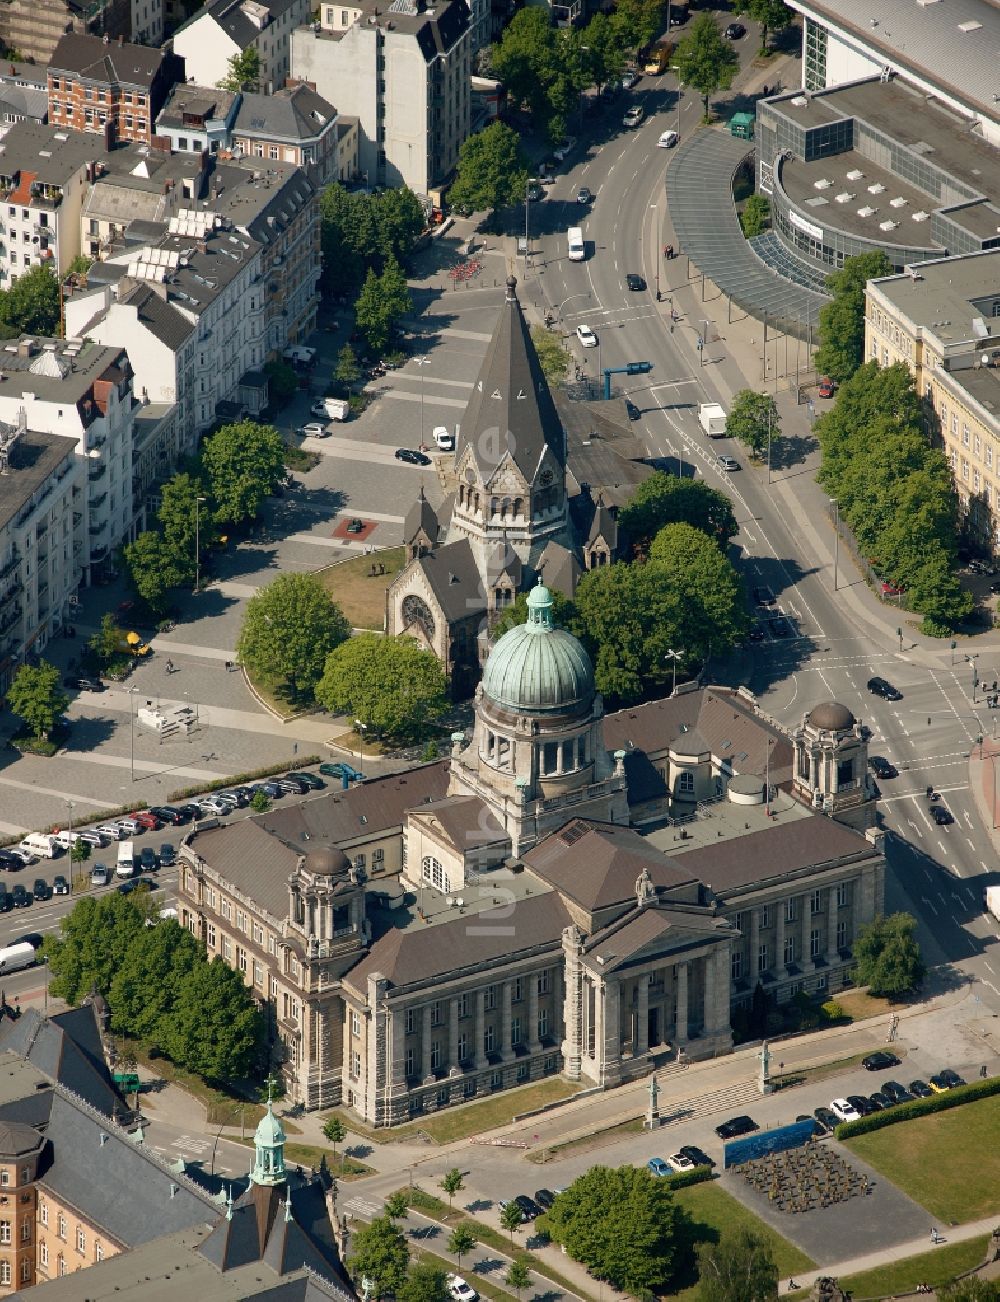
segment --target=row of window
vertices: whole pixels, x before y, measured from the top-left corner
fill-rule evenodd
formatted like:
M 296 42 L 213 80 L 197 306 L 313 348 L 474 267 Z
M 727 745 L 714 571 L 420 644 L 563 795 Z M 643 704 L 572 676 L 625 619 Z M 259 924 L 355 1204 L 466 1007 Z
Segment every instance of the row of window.
M 89 86 L 82 87 L 85 98 L 106 103 L 114 102 L 117 98 L 117 92 L 97 90 L 94 86 Z M 79 86 L 72 78 L 64 78 L 65 84 L 58 76 L 50 75 L 49 92 L 63 90 L 70 92 Z M 147 107 L 147 95 L 124 91 L 123 98 L 125 103 L 141 107 Z
M 799 938 L 793 934 L 784 938 L 782 960 L 786 966 L 801 960 L 801 948 Z M 771 965 L 772 949 L 767 943 L 761 943 L 758 948 L 756 969 L 747 974 L 752 977 L 769 970 Z M 815 960 L 825 953 L 824 930 L 812 929 L 810 933 L 810 958 Z M 740 981 L 744 974 L 744 956 L 741 949 L 733 949 L 731 956 L 731 978 L 734 983 Z M 837 950 L 844 950 L 848 948 L 848 924 L 842 921 L 837 923 Z
M 12 1282 L 12 1265 L 7 1259 L 0 1259 L 0 1286 L 10 1286 Z M 28 1259 L 21 1261 L 20 1274 L 20 1283 L 30 1283 L 32 1276 L 32 1262 Z
M 842 882 L 836 885 L 836 903 L 838 908 L 848 907 L 850 899 L 850 883 Z M 784 919 L 785 923 L 794 923 L 797 919 L 797 897 L 790 897 L 783 902 Z M 810 914 L 814 915 L 823 912 L 823 891 L 819 889 L 810 892 L 809 899 Z M 769 927 L 774 920 L 771 905 L 761 905 L 758 911 L 758 926 L 762 929 Z M 738 911 L 735 916 L 735 925 L 744 935 L 749 934 L 751 924 L 749 911 Z
M 460 1020 L 473 1014 L 475 992 L 464 991 L 455 996 Z M 498 1005 L 498 991 L 501 987 L 495 984 L 485 987 L 482 992 L 485 1012 L 494 1011 Z M 409 1007 L 403 1010 L 404 1028 L 406 1034 L 413 1034 L 418 1028 L 418 1014 L 422 1011 L 416 1007 Z M 511 979 L 511 1003 L 517 1003 L 523 1000 L 526 988 L 526 981 L 533 979 L 519 976 Z M 535 975 L 537 995 L 542 996 L 550 992 L 550 970 L 545 970 Z M 444 1021 L 444 1001 L 437 1000 L 430 1004 L 432 1026 L 442 1025 Z M 352 1013 L 352 1031 L 357 1020 L 357 1034 L 361 1028 L 357 1013 Z
M 430 1046 L 430 1069 L 436 1072 L 444 1067 L 446 1059 L 445 1046 L 441 1040 L 434 1040 Z M 467 1032 L 460 1032 L 457 1041 L 457 1063 L 468 1061 L 471 1055 L 472 1038 Z M 500 1038 L 492 1025 L 486 1025 L 483 1034 L 483 1054 L 491 1054 L 497 1051 Z M 409 1046 L 405 1051 L 404 1065 L 406 1077 L 415 1077 L 419 1071 L 417 1050 Z M 525 1044 L 521 1018 L 513 1017 L 511 1023 L 510 1048 L 515 1049 Z M 537 1020 L 537 1036 L 540 1041 L 550 1034 L 550 1016 L 548 1010 L 540 1009 Z M 361 1053 L 352 1048 L 349 1060 L 351 1079 L 359 1080 L 361 1073 Z

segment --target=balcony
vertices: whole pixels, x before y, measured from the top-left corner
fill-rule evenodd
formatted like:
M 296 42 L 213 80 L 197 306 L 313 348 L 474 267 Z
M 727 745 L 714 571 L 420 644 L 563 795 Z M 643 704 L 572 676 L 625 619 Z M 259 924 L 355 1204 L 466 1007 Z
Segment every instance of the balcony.
M 23 608 L 19 603 L 9 609 L 6 614 L 0 615 L 0 637 L 17 623 L 19 622 L 23 614 Z
M 15 549 L 9 560 L 0 567 L 0 583 L 18 568 L 22 559 L 20 553 Z
M 13 582 L 0 597 L 0 608 L 4 607 L 20 593 L 23 589 L 23 583 L 19 578 Z
M 99 482 L 107 474 L 107 465 L 101 464 L 88 472 L 88 478 L 91 483 Z
M 107 528 L 108 521 L 105 519 L 104 521 L 98 524 L 89 526 L 88 532 L 91 537 L 95 537 L 103 532 Z
M 100 508 L 106 500 L 108 496 L 107 490 L 90 499 L 90 506 L 92 510 L 96 510 Z

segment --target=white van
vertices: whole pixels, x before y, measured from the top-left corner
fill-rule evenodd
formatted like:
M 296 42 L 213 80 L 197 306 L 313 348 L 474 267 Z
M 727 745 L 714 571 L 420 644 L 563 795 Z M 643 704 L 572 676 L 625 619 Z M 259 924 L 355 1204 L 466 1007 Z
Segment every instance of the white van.
M 567 235 L 568 245 L 568 260 L 573 261 L 585 261 L 586 248 L 581 227 L 570 227 Z
M 124 878 L 131 878 L 134 874 L 134 844 L 132 840 L 127 840 L 119 843 L 116 870 L 116 876 Z
M 19 848 L 37 856 L 52 859 L 59 855 L 61 848 L 58 839 L 55 835 L 38 833 L 30 833 L 22 839 Z
M 59 847 L 65 850 L 71 849 L 73 845 L 79 842 L 81 838 L 81 834 L 77 832 L 70 833 L 67 829 L 63 829 L 54 834 L 54 838 Z
M 27 942 L 20 942 L 0 949 L 0 975 L 4 975 L 33 965 L 37 960 L 37 954 L 34 946 Z
M 453 435 L 447 427 L 442 426 L 434 427 L 433 436 L 436 447 L 440 450 L 445 451 L 450 451 L 454 449 L 455 445 L 455 440 Z

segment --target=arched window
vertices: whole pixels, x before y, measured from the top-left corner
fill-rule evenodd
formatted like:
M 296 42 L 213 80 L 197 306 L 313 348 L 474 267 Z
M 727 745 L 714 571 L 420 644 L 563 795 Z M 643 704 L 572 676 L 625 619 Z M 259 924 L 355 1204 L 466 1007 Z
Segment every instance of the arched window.
M 450 879 L 438 860 L 431 856 L 425 856 L 422 861 L 422 879 L 435 888 L 446 893 L 451 891 Z
M 516 498 L 513 505 L 513 509 L 515 517 L 520 517 L 523 513 L 524 503 L 522 498 Z

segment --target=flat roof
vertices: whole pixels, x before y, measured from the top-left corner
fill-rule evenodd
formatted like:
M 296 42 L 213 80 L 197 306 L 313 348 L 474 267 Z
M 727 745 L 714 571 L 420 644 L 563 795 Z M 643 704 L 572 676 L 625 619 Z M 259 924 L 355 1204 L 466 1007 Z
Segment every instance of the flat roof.
M 790 200 L 820 224 L 879 243 L 933 247 L 929 212 L 939 205 L 929 195 L 900 181 L 893 173 L 874 164 L 855 150 L 849 150 L 820 160 L 805 162 L 795 157 L 783 161 L 780 174 L 781 182 Z M 894 229 L 882 230 L 882 222 L 895 223 Z
M 922 262 L 914 266 L 912 274 L 907 272 L 876 279 L 869 283 L 888 301 L 896 312 L 946 345 L 972 340 L 977 337 L 972 323 L 979 319 L 988 333 L 982 337 L 984 345 L 1000 337 L 1000 318 L 992 317 L 992 302 L 985 302 L 1000 293 L 1000 248 L 967 255 Z
M 19 436 L 11 452 L 9 470 L 0 482 L 0 531 L 4 528 L 22 509 L 62 463 L 75 455 L 75 441 L 69 437 L 28 430 Z
M 40 399 L 68 403 L 75 402 L 87 394 L 96 380 L 126 352 L 122 347 L 101 345 L 90 340 L 31 337 L 34 346 L 28 356 L 18 356 L 19 340 L 15 339 L 0 343 L 0 374 L 11 382 L 2 392 L 8 397 L 27 392 Z M 20 343 L 29 337 L 22 335 Z

